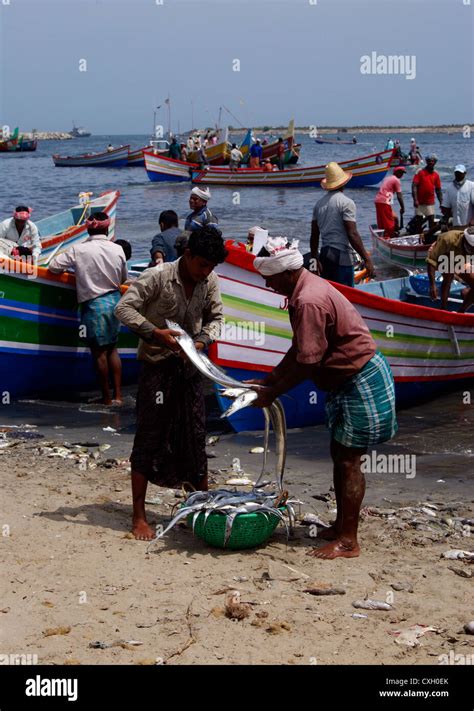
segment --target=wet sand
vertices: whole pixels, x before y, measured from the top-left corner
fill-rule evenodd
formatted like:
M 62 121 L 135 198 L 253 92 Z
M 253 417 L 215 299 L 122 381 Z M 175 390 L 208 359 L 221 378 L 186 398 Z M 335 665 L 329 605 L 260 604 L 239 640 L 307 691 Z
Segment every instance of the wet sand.
M 471 526 L 461 523 L 474 517 L 472 432 L 474 423 L 473 407 L 463 405 L 460 393 L 399 413 L 400 434 L 377 453 L 416 455 L 416 475 L 369 473 L 360 529 L 361 557 L 349 560 L 319 561 L 306 555 L 315 542 L 311 528 L 300 524 L 289 542 L 280 526 L 267 545 L 256 550 L 232 552 L 208 548 L 185 527 L 175 528 L 146 555 L 146 544 L 129 538 L 131 508 L 128 458 L 133 437 L 133 400 L 130 394 L 122 411 L 106 412 L 87 404 L 23 402 L 1 410 L 0 427 L 5 437 L 0 448 L 0 466 L 3 488 L 1 507 L 2 556 L 7 572 L 2 581 L 0 654 L 37 654 L 39 664 L 152 664 L 163 662 L 170 664 L 438 664 L 450 654 L 474 655 L 474 638 L 463 633 L 463 625 L 474 618 L 472 563 L 440 558 L 449 549 L 473 550 Z M 312 512 L 329 523 L 334 507 L 327 433 L 324 426 L 289 432 L 286 483 L 291 495 L 302 500 L 301 513 Z M 217 444 L 208 447 L 212 486 L 225 484 L 236 457 L 247 476 L 254 479 L 261 467 L 261 455 L 249 454 L 251 448 L 262 443 L 261 433 L 221 433 Z M 147 508 L 152 524 L 167 523 L 172 508 L 179 500 L 174 491 L 150 486 Z M 229 619 L 224 614 L 225 590 L 238 589 L 249 614 L 244 620 Z M 398 642 L 393 632 L 422 624 L 437 628 L 425 634 L 414 648 Z M 391 603 L 390 611 L 354 609 L 351 602 L 367 597 Z M 303 591 L 316 583 L 345 588 L 345 594 L 318 597 Z M 222 425 L 211 416 L 209 432 Z

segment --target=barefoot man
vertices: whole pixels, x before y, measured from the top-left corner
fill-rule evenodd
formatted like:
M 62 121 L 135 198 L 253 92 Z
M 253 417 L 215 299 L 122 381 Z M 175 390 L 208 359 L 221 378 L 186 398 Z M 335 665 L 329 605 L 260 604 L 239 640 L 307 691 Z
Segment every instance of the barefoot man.
M 331 435 L 331 452 L 337 508 L 336 522 L 321 537 L 330 540 L 328 544 L 309 553 L 317 558 L 357 557 L 360 551 L 357 536 L 359 514 L 365 491 L 365 482 L 360 460 L 367 448 L 392 438 L 396 431 L 394 381 L 388 364 L 382 354 L 378 352 L 369 330 L 353 305 L 326 280 L 303 268 L 303 257 L 296 247 L 287 245 L 286 238 L 269 239 L 265 248 L 268 255 L 256 258 L 253 265 L 265 279 L 266 286 L 289 298 L 289 315 L 294 334 L 291 348 L 273 371 L 263 380 L 255 381 L 259 395 L 254 405 L 262 407 L 269 405 L 274 399 L 306 379 L 312 379 L 318 388 L 327 391 L 326 413 Z
M 137 398 L 137 426 L 131 458 L 133 509 L 133 535 L 140 540 L 152 540 L 155 531 L 147 523 L 144 505 L 148 481 L 161 486 L 178 487 L 188 482 L 197 490 L 207 490 L 207 458 L 205 448 L 205 405 L 201 376 L 190 362 L 179 356 L 181 350 L 175 338 L 177 332 L 167 328 L 166 319 L 174 320 L 191 335 L 198 350 L 206 349 L 220 332 L 223 321 L 223 309 L 216 274 L 212 271 L 227 256 L 220 230 L 206 225 L 192 232 L 182 258 L 148 270 L 132 284 L 117 306 L 115 312 L 118 318 L 140 336 L 138 359 L 142 361 Z
M 77 298 L 81 311 L 81 325 L 82 333 L 91 351 L 93 361 L 98 377 L 102 395 L 100 402 L 106 405 L 122 405 L 121 382 L 121 362 L 117 347 L 120 323 L 114 314 L 114 309 L 120 299 L 120 287 L 128 278 L 124 249 L 109 239 L 110 219 L 106 213 L 96 211 L 86 221 L 89 238 L 83 242 L 71 247 L 51 260 L 49 264 L 49 270 L 54 273 L 61 273 L 67 270 L 74 270 L 76 279 Z M 113 399 L 110 390 L 110 379 L 113 385 Z

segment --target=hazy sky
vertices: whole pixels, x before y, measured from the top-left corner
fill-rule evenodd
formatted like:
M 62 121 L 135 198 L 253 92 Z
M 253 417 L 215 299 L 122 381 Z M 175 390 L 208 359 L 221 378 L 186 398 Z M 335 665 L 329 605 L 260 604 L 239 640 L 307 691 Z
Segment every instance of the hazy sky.
M 292 116 L 298 125 L 417 124 L 470 123 L 473 119 L 473 30 L 474 0 L 462 0 L 11 0 L 0 0 L 0 123 L 28 130 L 69 130 L 73 120 L 96 133 L 148 133 L 152 128 L 154 107 L 162 103 L 170 91 L 173 130 L 191 128 L 191 102 L 194 102 L 194 125 L 212 125 L 217 119 L 219 106 L 226 105 L 245 125 L 286 124 Z M 412 79 L 400 74 L 361 74 L 361 57 L 375 53 L 377 57 L 408 56 Z M 158 113 L 158 120 L 167 127 L 165 106 Z M 240 71 L 232 71 L 235 59 L 240 60 Z

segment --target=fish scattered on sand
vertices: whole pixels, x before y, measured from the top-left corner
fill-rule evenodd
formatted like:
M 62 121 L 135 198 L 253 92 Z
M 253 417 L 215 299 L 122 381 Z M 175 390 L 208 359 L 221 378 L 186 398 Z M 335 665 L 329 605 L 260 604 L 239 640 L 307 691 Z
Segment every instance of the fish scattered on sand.
M 371 610 L 381 610 L 388 611 L 393 609 L 393 606 L 386 602 L 368 599 L 362 600 L 357 600 L 352 603 L 352 606 L 355 608 Z

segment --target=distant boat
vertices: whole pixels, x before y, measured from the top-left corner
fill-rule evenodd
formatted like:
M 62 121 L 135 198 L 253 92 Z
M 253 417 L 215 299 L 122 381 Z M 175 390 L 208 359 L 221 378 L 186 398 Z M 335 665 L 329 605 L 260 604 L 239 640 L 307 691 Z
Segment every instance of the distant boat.
M 333 139 L 328 138 L 324 138 L 321 136 L 317 136 L 314 141 L 318 144 L 325 144 L 348 145 L 353 145 L 357 143 L 357 139 L 355 137 L 351 140 L 340 140 L 339 138 Z
M 198 164 L 176 160 L 160 154 L 152 150 L 143 150 L 144 156 L 145 166 L 149 179 L 153 182 L 182 182 L 191 180 L 191 172 L 199 168 Z
M 220 130 L 217 137 L 217 141 L 215 144 L 207 145 L 204 150 L 207 160 L 210 165 L 223 165 L 228 164 L 230 157 L 230 145 L 228 139 L 228 127 Z M 197 163 L 200 162 L 200 152 L 195 150 L 188 152 L 188 161 Z
M 69 133 L 70 136 L 75 138 L 79 138 L 88 137 L 92 135 L 91 133 L 86 131 L 84 128 L 75 126 L 75 125 L 73 121 L 73 128 Z
M 17 126 L 14 131 L 9 138 L 0 141 L 0 152 L 4 153 L 7 152 L 16 152 L 19 138 L 19 130 Z
M 203 170 L 193 171 L 192 182 L 199 184 L 219 185 L 232 187 L 236 186 L 261 187 L 319 187 L 322 180 L 325 176 L 325 165 L 311 167 L 293 168 L 280 171 L 266 172 L 260 169 L 249 169 L 243 168 L 236 171 L 221 167 L 213 167 Z M 385 176 L 389 168 L 393 150 L 387 150 L 346 161 L 340 162 L 340 166 L 344 169 L 352 172 L 352 178 L 347 184 L 347 188 L 361 187 L 378 184 Z
M 52 156 L 55 167 L 122 167 L 128 165 L 129 144 L 112 150 L 94 154 L 85 154 L 73 156 L 61 156 L 57 154 Z

